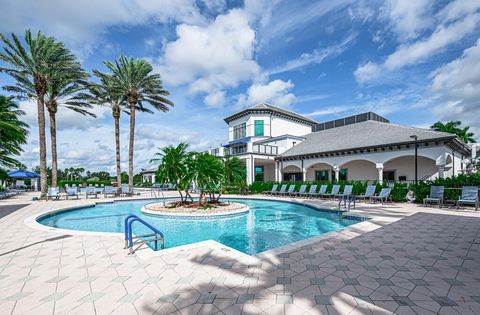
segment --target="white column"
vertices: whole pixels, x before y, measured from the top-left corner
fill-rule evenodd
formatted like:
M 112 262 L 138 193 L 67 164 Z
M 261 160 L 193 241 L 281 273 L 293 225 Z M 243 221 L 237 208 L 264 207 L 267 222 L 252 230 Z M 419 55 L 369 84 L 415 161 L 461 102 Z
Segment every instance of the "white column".
M 304 167 L 302 170 L 302 181 L 304 181 L 305 183 L 307 176 L 307 169 Z
M 250 157 L 246 159 L 246 170 L 247 176 L 246 181 L 247 179 L 247 185 L 249 185 L 253 183 L 254 179 L 253 169 L 254 167 L 253 163 L 253 159 L 254 158 Z
M 383 172 L 384 168 L 383 163 L 376 163 L 376 167 L 378 172 L 378 180 L 381 185 L 383 182 Z
M 444 176 L 445 166 L 443 165 L 437 165 L 438 177 L 439 178 L 444 178 Z
M 153 174 L 151 178 L 151 182 L 154 183 L 155 183 L 155 180 L 156 174 Z
M 339 170 L 340 170 L 338 165 L 334 165 L 333 167 L 335 174 L 335 181 L 339 181 Z
M 279 163 L 277 162 L 275 162 L 275 181 L 279 181 L 280 176 L 279 173 L 280 172 L 279 167 Z

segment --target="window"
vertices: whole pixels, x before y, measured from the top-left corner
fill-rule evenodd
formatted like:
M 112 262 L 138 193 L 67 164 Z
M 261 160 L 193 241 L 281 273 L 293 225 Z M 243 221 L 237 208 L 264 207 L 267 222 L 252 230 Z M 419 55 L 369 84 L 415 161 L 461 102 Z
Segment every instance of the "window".
M 292 142 L 292 143 L 293 148 L 296 144 L 296 142 Z
M 242 123 L 242 124 L 237 125 L 233 127 L 233 138 L 234 140 L 241 139 L 246 137 L 246 123 Z
M 231 155 L 235 155 L 245 153 L 247 149 L 247 146 L 245 145 L 238 145 L 240 146 L 235 146 L 231 147 L 230 152 Z
M 254 136 L 264 136 L 264 121 L 262 120 L 255 120 L 254 123 Z
M 340 169 L 339 172 L 339 181 L 344 181 L 348 180 L 348 170 L 346 169 Z M 335 180 L 335 172 L 333 169 L 331 174 L 332 178 L 332 181 Z
M 258 181 L 263 182 L 264 180 L 264 166 L 255 166 L 255 181 Z
M 219 155 L 219 148 L 215 148 L 217 149 L 213 149 L 211 152 L 212 155 L 217 156 Z
M 319 171 L 315 171 L 315 180 L 320 181 L 328 181 L 329 179 L 328 170 L 317 170 Z
M 395 181 L 395 171 L 391 170 L 389 171 L 383 171 L 383 180 L 386 181 L 391 181 L 391 182 Z

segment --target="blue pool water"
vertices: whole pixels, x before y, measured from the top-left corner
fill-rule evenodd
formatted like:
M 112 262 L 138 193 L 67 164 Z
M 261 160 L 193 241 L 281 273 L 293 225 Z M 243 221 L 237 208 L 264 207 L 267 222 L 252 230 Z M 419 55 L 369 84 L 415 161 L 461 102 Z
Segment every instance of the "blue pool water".
M 214 240 L 248 254 L 260 253 L 267 250 L 348 226 L 357 223 L 357 220 L 342 219 L 340 215 L 334 212 L 320 211 L 307 206 L 287 202 L 264 200 L 242 199 L 233 201 L 247 204 L 250 208 L 250 213 L 238 217 L 196 220 L 159 218 L 141 213 L 140 208 L 152 201 L 126 201 L 118 202 L 62 212 L 40 218 L 38 223 L 57 228 L 87 231 L 116 232 L 123 233 L 124 218 L 131 213 L 137 215 L 162 231 L 165 235 L 165 244 L 166 248 L 207 240 Z M 141 226 L 134 224 L 134 234 L 148 234 L 148 230 L 143 230 Z

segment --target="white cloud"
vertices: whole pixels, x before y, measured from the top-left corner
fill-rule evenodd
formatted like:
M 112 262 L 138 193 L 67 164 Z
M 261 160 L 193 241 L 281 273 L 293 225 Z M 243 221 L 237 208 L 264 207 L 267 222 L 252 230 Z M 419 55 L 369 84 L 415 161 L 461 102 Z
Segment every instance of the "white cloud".
M 452 21 L 479 10 L 480 8 L 480 1 L 476 0 L 457 0 L 449 3 L 438 13 L 438 17 L 443 20 L 447 22 Z
M 269 103 L 275 106 L 287 108 L 292 104 L 295 99 L 295 95 L 291 91 L 295 85 L 291 81 L 275 80 L 265 84 L 259 83 L 255 83 L 250 86 L 246 94 L 240 96 L 238 100 L 237 105 L 242 107 L 254 105 L 260 103 Z
M 78 53 L 86 56 L 96 45 L 103 44 L 100 40 L 110 26 L 129 26 L 138 25 L 154 21 L 165 23 L 172 21 L 191 23 L 206 23 L 205 19 L 199 12 L 194 0 L 178 0 L 174 1 L 164 0 L 127 0 L 123 1 L 111 0 L 104 0 L 100 1 L 92 0 L 65 1 L 45 0 L 41 1 L 31 0 L 23 1 L 1 1 L 0 20 L 0 32 L 8 32 L 23 33 L 27 27 L 35 31 L 40 30 L 46 34 L 52 35 L 65 42 Z
M 220 107 L 224 104 L 225 100 L 225 92 L 223 91 L 218 91 L 207 95 L 204 99 L 204 102 L 207 106 L 212 107 Z
M 201 26 L 182 24 L 176 27 L 177 40 L 170 42 L 166 45 L 164 57 L 160 60 L 159 67 L 165 81 L 174 85 L 187 84 L 191 93 L 202 93 L 213 94 L 206 99 L 210 103 L 220 100 L 221 92 L 226 88 L 236 87 L 242 81 L 250 80 L 260 74 L 260 68 L 253 58 L 255 33 L 248 23 L 248 18 L 244 11 L 239 9 L 233 9 L 226 14 L 217 16 L 215 20 L 205 26 Z
M 319 50 L 315 50 L 310 53 L 303 53 L 300 57 L 290 60 L 283 65 L 275 68 L 269 71 L 269 74 L 276 74 L 299 69 L 312 64 L 318 64 L 322 63 L 325 59 L 334 57 L 339 55 L 345 51 L 352 43 L 356 39 L 357 35 L 356 33 L 352 33 L 340 43 Z
M 412 1 L 396 0 L 387 0 L 382 8 L 382 10 L 389 20 L 391 28 L 401 40 L 411 39 L 418 37 L 420 33 L 431 25 L 432 21 L 428 14 L 433 3 L 431 0 L 416 0 Z
M 433 55 L 440 53 L 447 47 L 458 42 L 460 40 L 476 30 L 480 21 L 480 13 L 474 13 L 467 15 L 463 18 L 449 24 L 440 24 L 430 36 L 423 38 L 409 44 L 402 44 L 391 54 L 387 57 L 384 63 L 375 63 L 370 61 L 358 67 L 354 73 L 356 79 L 359 83 L 363 83 L 373 81 L 386 72 L 390 72 L 411 65 L 424 61 Z
M 432 82 L 431 88 L 434 93 L 438 94 L 440 99 L 438 104 L 433 109 L 433 113 L 442 120 L 450 120 L 454 117 L 472 126 L 475 130 L 477 137 L 480 132 L 480 122 L 477 117 L 480 117 L 480 39 L 472 47 L 465 49 L 461 57 L 437 69 L 431 74 Z

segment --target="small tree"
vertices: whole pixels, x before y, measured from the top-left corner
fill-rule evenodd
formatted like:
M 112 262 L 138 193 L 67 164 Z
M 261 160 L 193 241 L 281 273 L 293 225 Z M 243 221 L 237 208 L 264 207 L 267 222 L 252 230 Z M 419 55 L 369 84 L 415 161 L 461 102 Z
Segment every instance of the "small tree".
M 199 198 L 199 206 L 204 206 L 205 205 L 202 199 L 203 194 L 206 193 L 210 194 L 211 200 L 215 200 L 215 193 L 220 191 L 221 185 L 225 177 L 224 172 L 224 168 L 223 164 L 220 159 L 208 153 L 196 153 L 194 160 L 194 179 L 198 186 L 200 195 Z

